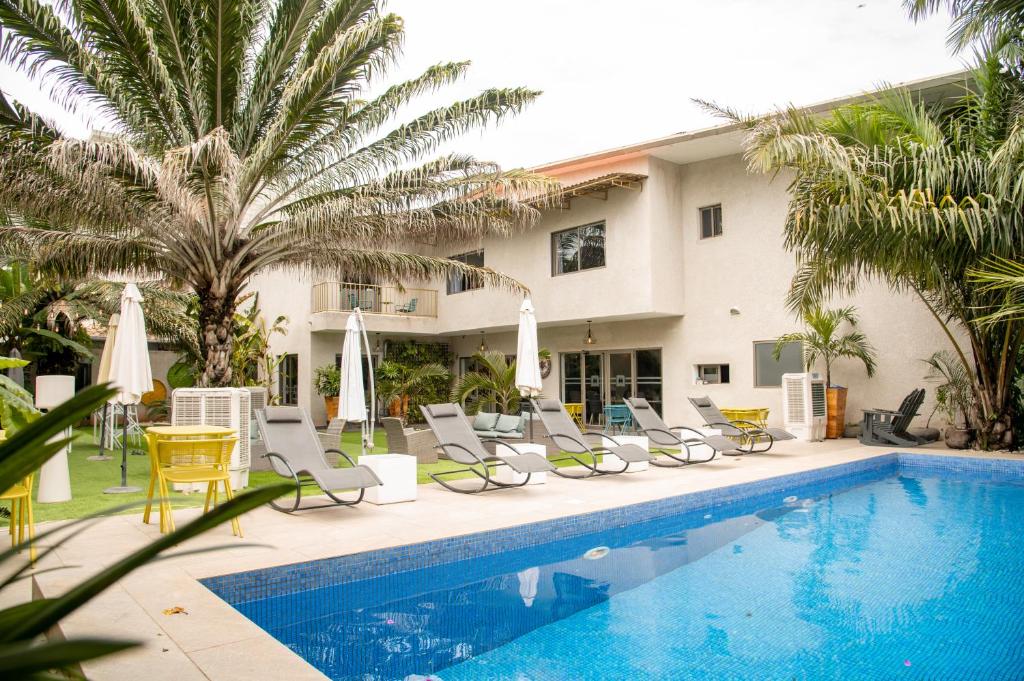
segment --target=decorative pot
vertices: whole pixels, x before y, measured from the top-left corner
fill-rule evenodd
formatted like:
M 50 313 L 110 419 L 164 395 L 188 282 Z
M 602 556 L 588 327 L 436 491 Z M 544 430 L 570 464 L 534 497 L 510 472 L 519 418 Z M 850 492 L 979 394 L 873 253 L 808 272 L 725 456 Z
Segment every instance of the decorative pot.
M 826 392 L 827 402 L 827 414 L 826 439 L 836 439 L 842 437 L 845 427 L 845 416 L 847 396 L 847 389 L 843 387 L 829 387 Z
M 339 406 L 339 396 L 324 396 L 328 422 L 332 419 L 337 417 Z
M 944 440 L 947 446 L 952 449 L 968 449 L 973 441 L 973 430 L 957 428 L 949 425 L 944 432 Z

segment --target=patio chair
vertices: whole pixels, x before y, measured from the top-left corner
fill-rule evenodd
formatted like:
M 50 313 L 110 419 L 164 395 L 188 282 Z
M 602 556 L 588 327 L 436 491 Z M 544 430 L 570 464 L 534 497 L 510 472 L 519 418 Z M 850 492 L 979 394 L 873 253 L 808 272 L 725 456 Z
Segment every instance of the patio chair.
M 705 427 L 716 428 L 722 430 L 722 435 L 736 442 L 735 452 L 721 452 L 726 456 L 736 456 L 747 454 L 769 452 L 775 441 L 795 439 L 794 435 L 782 429 L 776 428 L 765 428 L 749 421 L 727 419 L 707 395 L 696 397 L 688 397 L 689 402 L 693 405 L 705 422 Z
M 411 298 L 406 305 L 396 305 L 395 311 L 399 313 L 405 313 L 410 314 L 416 312 L 418 302 L 418 298 Z
M 553 471 L 558 475 L 569 478 L 584 478 L 599 474 L 616 474 L 626 472 L 630 463 L 652 462 L 655 458 L 642 448 L 633 444 L 622 445 L 609 435 L 604 433 L 589 431 L 585 433 L 581 431 L 557 399 L 536 399 L 531 401 L 535 412 L 539 417 L 548 433 L 547 437 L 567 456 L 552 461 L 574 461 L 588 470 L 582 475 L 569 473 L 562 469 Z M 602 454 L 612 454 L 623 461 L 623 467 L 618 470 L 598 469 L 598 457 Z M 611 444 L 594 446 L 587 444 L 585 440 L 586 436 L 595 436 Z M 589 461 L 580 456 L 589 455 Z
M 393 417 L 386 417 L 379 420 L 386 434 L 388 452 L 415 456 L 419 464 L 429 464 L 438 462 L 437 447 L 437 440 L 431 430 L 408 428 L 403 426 L 401 419 Z
M 290 508 L 271 500 L 270 505 L 277 510 L 287 513 L 337 505 L 351 506 L 361 502 L 366 488 L 381 485 L 381 481 L 370 468 L 356 464 L 347 454 L 336 448 L 323 449 L 309 414 L 299 407 L 275 406 L 256 411 L 257 426 L 269 452 L 263 456 L 269 459 L 275 472 L 283 477 L 294 479 L 296 486 L 295 500 Z M 328 496 L 333 503 L 300 507 L 303 487 L 315 487 Z M 335 468 L 328 464 L 325 452 L 335 453 L 346 460 L 351 467 Z M 359 490 L 355 499 L 341 499 L 334 492 Z
M 341 436 L 347 422 L 344 419 L 334 418 L 329 421 L 327 428 L 323 431 L 318 431 L 318 436 L 325 450 L 333 448 L 337 448 L 341 446 Z
M 556 468 L 547 459 L 535 453 L 519 453 L 511 443 L 488 437 L 486 441 L 506 448 L 511 453 L 493 455 L 486 451 L 482 440 L 475 435 L 472 426 L 459 404 L 434 404 L 421 406 L 421 410 L 442 451 L 452 460 L 465 466 L 464 468 L 428 474 L 433 480 L 449 490 L 465 494 L 474 494 L 492 489 L 520 487 L 528 483 L 533 473 L 554 472 Z M 442 477 L 467 472 L 475 474 L 482 481 L 477 489 L 456 486 L 446 481 Z M 525 475 L 524 481 L 517 483 L 502 483 L 493 478 L 491 469 L 504 464 L 517 473 Z
M 863 410 L 862 432 L 859 437 L 860 443 L 871 446 L 919 446 L 935 440 L 908 432 L 910 424 L 923 403 L 925 395 L 925 389 L 916 389 L 905 397 L 898 410 L 870 409 Z
M 654 465 L 666 467 L 676 467 L 713 461 L 717 452 L 737 451 L 737 443 L 723 436 L 706 436 L 691 428 L 683 426 L 669 427 L 644 398 L 634 397 L 625 399 L 625 404 L 630 411 L 640 433 L 649 439 L 651 453 L 664 455 L 677 463 L 660 462 L 656 459 L 650 462 Z M 706 458 L 692 458 L 691 447 L 706 445 L 711 451 L 711 456 Z
M 604 433 L 614 434 L 616 428 L 618 428 L 620 434 L 624 434 L 627 429 L 632 427 L 631 413 L 625 405 L 621 404 L 610 404 L 604 406 Z

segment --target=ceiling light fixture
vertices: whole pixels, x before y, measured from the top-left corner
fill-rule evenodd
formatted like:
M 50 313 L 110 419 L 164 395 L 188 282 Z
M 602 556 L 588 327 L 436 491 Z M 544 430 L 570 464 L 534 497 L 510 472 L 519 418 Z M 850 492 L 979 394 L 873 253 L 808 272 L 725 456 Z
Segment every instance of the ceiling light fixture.
M 484 331 L 481 331 L 481 341 L 478 349 L 480 353 L 486 352 L 487 350 Z
M 587 321 L 588 326 L 587 330 L 587 334 L 584 340 L 584 345 L 594 345 L 595 341 L 592 335 L 591 326 L 591 320 Z

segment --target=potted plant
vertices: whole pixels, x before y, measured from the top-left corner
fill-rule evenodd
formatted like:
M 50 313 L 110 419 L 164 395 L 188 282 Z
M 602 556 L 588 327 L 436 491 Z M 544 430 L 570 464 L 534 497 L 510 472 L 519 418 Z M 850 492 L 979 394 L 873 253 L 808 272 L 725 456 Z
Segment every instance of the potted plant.
M 969 374 L 961 361 L 946 351 L 938 351 L 924 361 L 930 367 L 925 379 L 937 384 L 935 390 L 936 404 L 931 416 L 940 410 L 947 419 L 947 426 L 944 431 L 944 439 L 948 447 L 955 449 L 968 449 L 974 440 L 974 430 L 968 427 L 968 416 L 973 394 Z
M 844 429 L 847 388 L 833 384 L 831 378 L 831 368 L 834 361 L 841 358 L 852 358 L 862 361 L 869 377 L 873 376 L 876 368 L 875 351 L 864 335 L 855 328 L 858 322 L 856 307 L 850 307 L 828 310 L 816 307 L 805 310 L 801 315 L 806 327 L 805 331 L 786 334 L 777 340 L 773 355 L 778 361 L 785 344 L 795 342 L 802 343 L 806 368 L 809 372 L 820 359 L 824 362 L 827 393 L 827 418 L 826 437 L 832 439 L 842 437 Z M 847 323 L 851 329 L 840 335 L 840 328 Z
M 328 418 L 329 419 L 337 415 L 340 389 L 340 368 L 334 364 L 329 364 L 317 368 L 314 373 L 314 382 L 316 393 L 324 397 Z
M 384 360 L 377 367 L 377 384 L 379 399 L 387 407 L 389 415 L 401 418 L 403 422 L 407 420 L 410 402 L 410 395 L 417 389 L 430 383 L 435 379 L 449 380 L 450 374 L 446 368 L 440 364 L 431 362 L 413 366 L 396 361 Z

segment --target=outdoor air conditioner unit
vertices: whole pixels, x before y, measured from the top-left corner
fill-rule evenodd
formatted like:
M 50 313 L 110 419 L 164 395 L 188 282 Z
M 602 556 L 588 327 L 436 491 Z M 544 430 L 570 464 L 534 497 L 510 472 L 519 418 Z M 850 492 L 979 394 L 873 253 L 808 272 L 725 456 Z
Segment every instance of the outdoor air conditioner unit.
M 250 438 L 251 432 L 252 396 L 249 390 L 237 388 L 179 388 L 172 391 L 172 425 L 209 425 L 229 428 L 235 431 L 238 440 L 231 459 L 230 470 L 232 489 L 239 489 L 247 487 L 251 457 Z
M 825 439 L 827 416 L 825 382 L 818 373 L 788 373 L 782 375 L 784 428 L 800 439 L 808 441 L 820 441 Z

